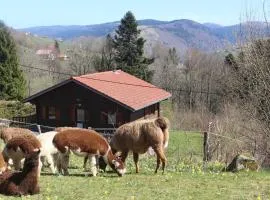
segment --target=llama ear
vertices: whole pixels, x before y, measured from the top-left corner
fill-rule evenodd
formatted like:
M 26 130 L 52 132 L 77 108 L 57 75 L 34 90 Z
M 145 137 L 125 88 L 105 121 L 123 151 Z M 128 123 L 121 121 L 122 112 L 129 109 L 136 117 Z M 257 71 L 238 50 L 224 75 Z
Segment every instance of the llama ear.
M 23 152 L 23 150 L 19 147 L 18 146 L 15 150 L 16 152 L 20 151 Z
M 119 167 L 120 165 L 121 164 L 117 161 L 115 160 L 112 160 L 112 163 L 116 166 L 114 167 Z
M 38 148 L 37 148 L 33 150 L 33 153 L 37 154 L 37 155 L 42 151 Z

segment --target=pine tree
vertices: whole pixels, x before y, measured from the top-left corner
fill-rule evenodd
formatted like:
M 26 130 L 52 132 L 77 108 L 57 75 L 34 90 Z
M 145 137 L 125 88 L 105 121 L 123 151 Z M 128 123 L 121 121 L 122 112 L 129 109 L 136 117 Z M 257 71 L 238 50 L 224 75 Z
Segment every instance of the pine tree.
M 238 66 L 236 62 L 235 58 L 232 53 L 229 53 L 229 54 L 225 56 L 225 58 L 224 63 L 229 66 L 233 68 L 232 69 L 237 71 L 238 70 Z
M 60 54 L 60 48 L 59 44 L 57 40 L 55 40 L 54 47 L 55 50 L 57 54 Z
M 20 100 L 24 97 L 26 90 L 26 82 L 23 76 L 22 72 L 19 68 L 19 63 L 16 51 L 16 46 L 14 41 L 7 28 L 3 22 L 0 22 L 0 99 L 11 100 Z
M 152 63 L 155 60 L 146 58 L 143 55 L 143 51 L 145 40 L 141 37 L 139 37 L 140 31 L 138 29 L 138 25 L 134 16 L 129 10 L 121 20 L 121 24 L 119 25 L 114 38 L 115 60 L 118 68 L 123 70 L 123 71 L 127 72 L 147 81 L 150 81 L 152 76 L 152 71 L 148 70 L 148 65 Z

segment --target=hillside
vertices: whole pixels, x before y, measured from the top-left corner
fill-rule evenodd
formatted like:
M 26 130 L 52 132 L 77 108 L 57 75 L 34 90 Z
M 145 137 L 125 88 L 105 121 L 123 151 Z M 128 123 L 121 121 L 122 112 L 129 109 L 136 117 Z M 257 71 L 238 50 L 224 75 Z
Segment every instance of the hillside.
M 201 24 L 194 21 L 185 19 L 170 21 L 161 21 L 148 19 L 146 20 L 139 20 L 138 23 L 142 30 L 142 34 L 148 41 L 152 45 L 158 42 L 169 47 L 175 47 L 182 50 L 186 48 L 197 48 L 208 51 L 213 50 L 220 49 L 236 43 L 239 38 L 240 33 L 245 37 L 247 30 L 254 30 L 264 35 L 266 34 L 266 25 L 260 22 L 239 24 L 231 26 L 225 26 L 209 23 Z M 51 38 L 61 38 L 64 40 L 69 40 L 83 36 L 102 37 L 109 33 L 113 33 L 119 24 L 119 22 L 111 22 L 109 23 L 81 26 L 82 25 L 63 26 L 44 26 L 21 29 L 18 31 L 29 32 L 34 34 Z

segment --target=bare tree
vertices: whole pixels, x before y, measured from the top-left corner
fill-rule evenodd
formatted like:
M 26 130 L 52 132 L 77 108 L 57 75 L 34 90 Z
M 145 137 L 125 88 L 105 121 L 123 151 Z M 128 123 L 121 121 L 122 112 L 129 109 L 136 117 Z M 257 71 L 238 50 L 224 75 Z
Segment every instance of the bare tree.
M 93 64 L 93 53 L 90 48 L 90 47 L 84 44 L 80 44 L 77 46 L 73 46 L 73 49 L 69 50 L 69 52 L 68 53 L 70 58 L 69 63 L 70 69 L 72 72 L 73 73 L 77 75 L 81 75 L 93 72 L 95 71 Z

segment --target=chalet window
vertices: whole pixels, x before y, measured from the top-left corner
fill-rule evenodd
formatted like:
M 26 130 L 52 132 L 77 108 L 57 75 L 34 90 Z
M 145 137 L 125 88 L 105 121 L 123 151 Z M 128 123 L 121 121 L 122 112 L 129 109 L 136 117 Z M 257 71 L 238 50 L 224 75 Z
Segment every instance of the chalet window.
M 115 112 L 113 113 L 109 112 L 108 115 L 108 120 L 107 124 L 111 124 L 112 125 L 116 124 L 116 113 Z
M 46 106 L 41 106 L 41 119 L 46 120 Z
M 48 111 L 48 119 L 56 119 L 56 108 L 52 106 L 49 106 Z

